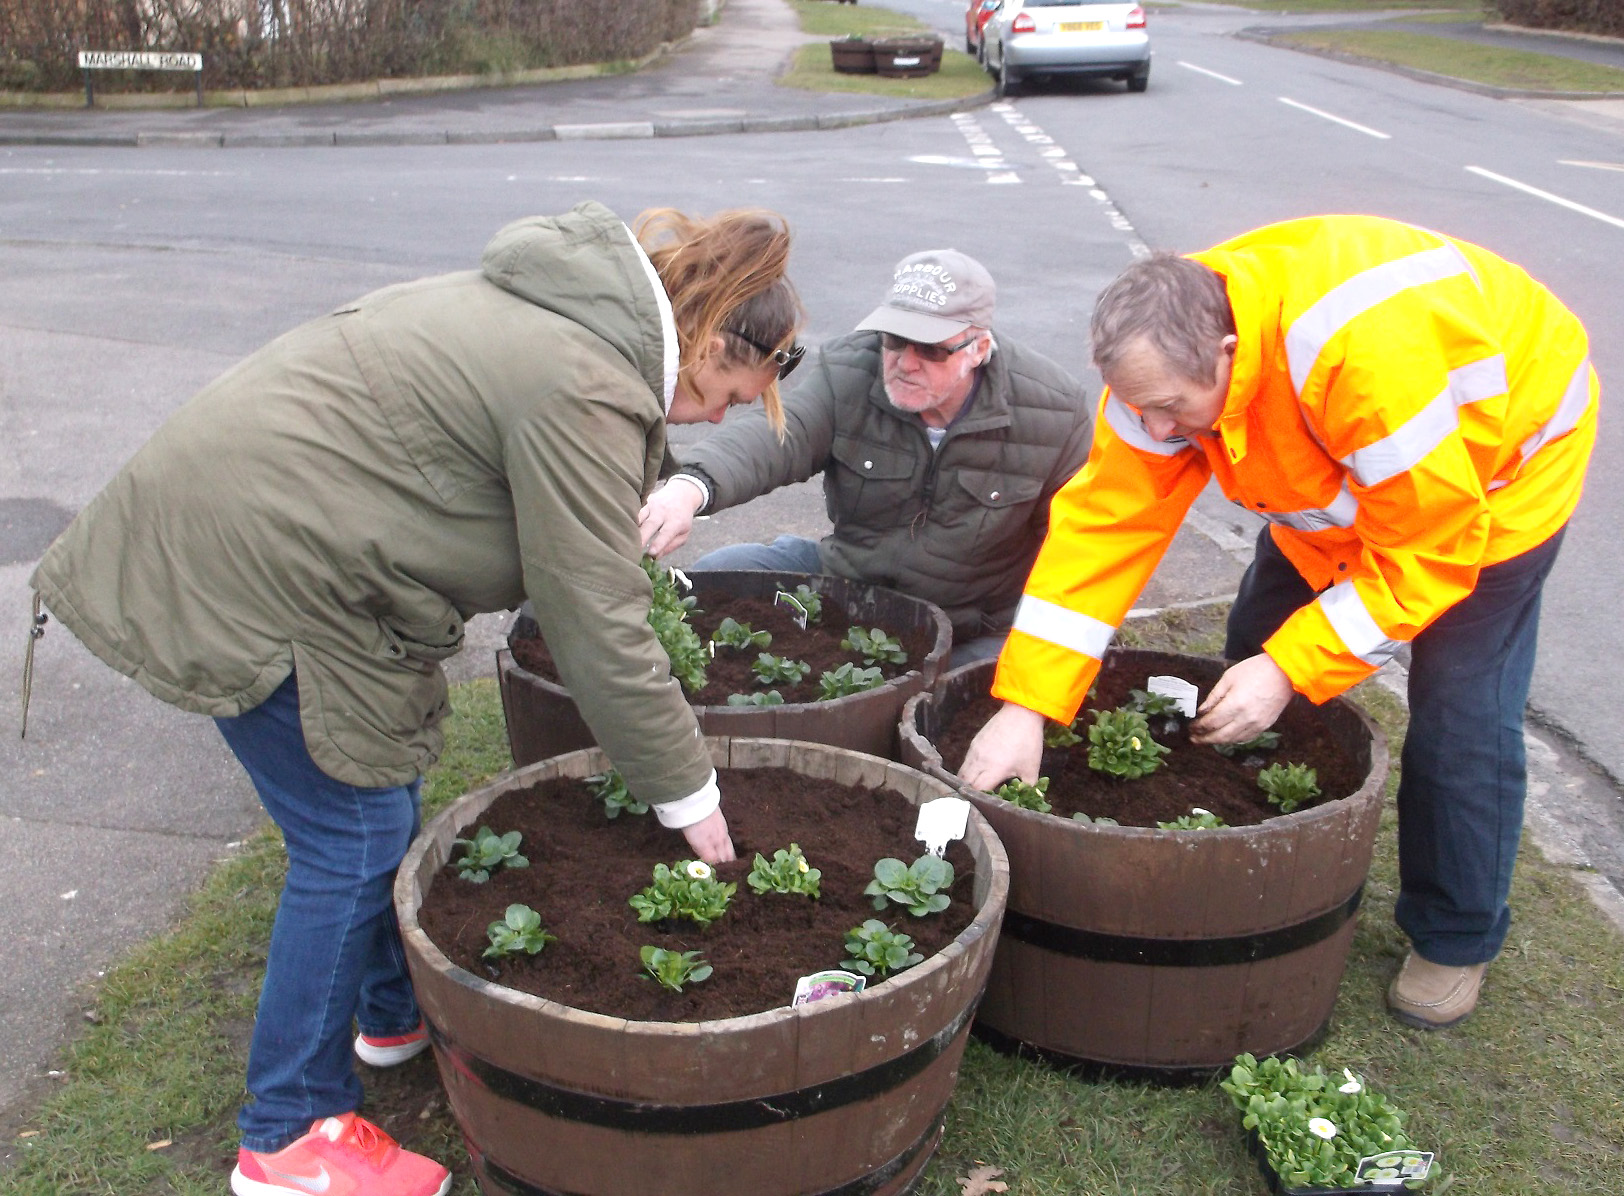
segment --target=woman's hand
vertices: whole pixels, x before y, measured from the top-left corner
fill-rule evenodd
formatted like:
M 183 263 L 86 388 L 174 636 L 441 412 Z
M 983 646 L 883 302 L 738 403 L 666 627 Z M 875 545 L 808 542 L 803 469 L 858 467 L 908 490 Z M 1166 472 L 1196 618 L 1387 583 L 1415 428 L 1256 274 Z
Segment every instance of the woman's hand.
M 976 735 L 959 770 L 960 779 L 972 787 L 989 792 L 1014 776 L 1027 782 L 1036 782 L 1041 761 L 1043 741 L 1044 715 L 1007 701 Z
M 706 497 L 697 487 L 678 478 L 672 478 L 655 490 L 639 512 L 638 521 L 643 548 L 652 555 L 660 557 L 682 546 L 687 539 L 698 511 Z
M 683 833 L 690 847 L 702 861 L 713 864 L 735 860 L 736 856 L 726 820 L 722 810 L 718 809 L 704 819 L 683 829 Z
M 1190 726 L 1190 742 L 1201 744 L 1244 743 L 1274 725 L 1295 692 L 1290 679 L 1265 652 L 1230 666 L 1197 711 L 1198 717 Z

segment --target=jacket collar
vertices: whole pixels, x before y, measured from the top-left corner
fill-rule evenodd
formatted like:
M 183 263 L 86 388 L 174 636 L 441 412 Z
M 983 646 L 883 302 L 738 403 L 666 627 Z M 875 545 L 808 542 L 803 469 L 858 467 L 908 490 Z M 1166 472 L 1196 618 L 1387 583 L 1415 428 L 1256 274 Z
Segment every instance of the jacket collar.
M 672 307 L 668 295 L 652 262 L 628 227 L 627 235 L 651 286 L 659 314 L 662 335 L 663 385 L 663 410 L 668 414 L 673 401 L 680 366 L 679 346 Z

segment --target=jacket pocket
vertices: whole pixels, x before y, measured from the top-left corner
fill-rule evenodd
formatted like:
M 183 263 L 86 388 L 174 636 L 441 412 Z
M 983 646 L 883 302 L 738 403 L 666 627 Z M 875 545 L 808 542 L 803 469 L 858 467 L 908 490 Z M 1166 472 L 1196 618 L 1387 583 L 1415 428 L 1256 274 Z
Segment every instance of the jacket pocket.
M 831 519 L 837 522 L 842 518 L 868 524 L 881 517 L 886 525 L 909 517 L 920 501 L 913 482 L 917 464 L 914 454 L 844 436 L 837 436 L 832 444 L 829 494 Z
M 380 616 L 377 621 L 381 637 L 379 651 L 387 658 L 403 661 L 424 662 L 439 662 L 453 655 L 461 649 L 465 636 L 464 622 L 459 613 L 448 604 L 443 614 L 433 620 L 413 621 L 394 615 Z
M 963 525 L 983 553 L 998 553 L 994 546 L 1001 546 L 1004 551 L 1019 550 L 1022 543 L 1032 537 L 1028 530 L 1035 503 L 1041 495 L 1042 483 L 1037 479 L 995 470 L 960 469 L 956 471 L 955 485 L 940 496 L 939 502 L 950 506 L 937 512 L 937 517 L 946 525 Z

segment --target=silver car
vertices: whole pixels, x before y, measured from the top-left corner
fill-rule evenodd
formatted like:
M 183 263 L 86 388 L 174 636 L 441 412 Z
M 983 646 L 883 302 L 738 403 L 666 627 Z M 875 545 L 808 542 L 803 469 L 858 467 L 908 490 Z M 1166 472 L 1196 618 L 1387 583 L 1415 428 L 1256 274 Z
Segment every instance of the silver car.
M 984 27 L 979 58 L 984 68 L 996 76 L 1001 94 L 1013 94 L 1024 80 L 1038 75 L 1062 75 L 1112 77 L 1125 81 L 1129 91 L 1142 92 L 1147 89 L 1152 55 L 1144 9 L 1138 4 L 1119 0 L 1005 0 Z

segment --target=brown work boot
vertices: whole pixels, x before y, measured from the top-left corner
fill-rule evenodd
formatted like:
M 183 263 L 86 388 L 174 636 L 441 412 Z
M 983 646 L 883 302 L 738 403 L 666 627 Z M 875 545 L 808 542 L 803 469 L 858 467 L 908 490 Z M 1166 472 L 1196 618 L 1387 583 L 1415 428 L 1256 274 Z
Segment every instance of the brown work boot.
M 1392 1015 L 1404 1023 L 1423 1029 L 1440 1029 L 1455 1025 L 1471 1014 L 1475 1007 L 1487 965 L 1449 966 L 1429 962 L 1412 949 L 1387 991 L 1387 1003 Z

